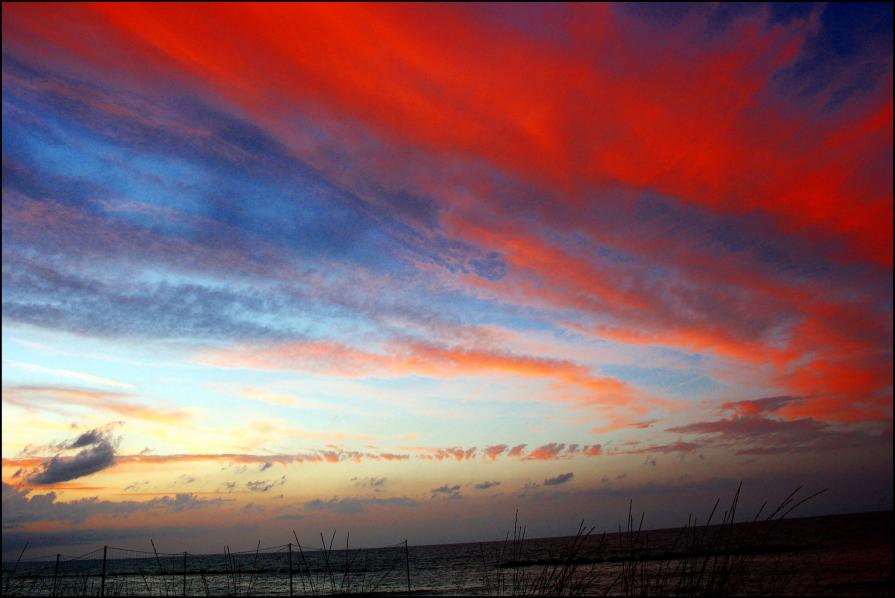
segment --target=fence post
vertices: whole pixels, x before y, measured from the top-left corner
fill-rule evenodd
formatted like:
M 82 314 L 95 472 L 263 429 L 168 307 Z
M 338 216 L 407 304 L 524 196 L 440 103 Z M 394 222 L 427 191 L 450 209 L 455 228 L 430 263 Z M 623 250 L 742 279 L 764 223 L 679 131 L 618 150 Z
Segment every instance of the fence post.
M 406 573 L 407 579 L 407 587 L 408 595 L 411 595 L 410 568 L 409 570 L 409 559 L 408 544 L 406 538 L 404 542 L 405 554 Z
M 58 571 L 61 554 L 57 554 L 55 563 L 54 572 L 53 586 L 52 591 L 52 596 L 56 596 L 57 587 Z
M 187 553 L 188 552 L 184 551 L 183 556 L 183 586 L 182 595 L 186 597 L 186 586 L 187 564 Z
M 106 574 L 107 558 L 107 554 L 108 546 L 104 546 L 103 555 L 102 571 L 101 580 L 101 585 L 100 596 L 105 596 L 104 590 L 105 584 Z
M 293 579 L 292 556 L 292 544 L 291 541 L 288 545 L 288 554 L 289 576 L 289 595 L 293 597 Z

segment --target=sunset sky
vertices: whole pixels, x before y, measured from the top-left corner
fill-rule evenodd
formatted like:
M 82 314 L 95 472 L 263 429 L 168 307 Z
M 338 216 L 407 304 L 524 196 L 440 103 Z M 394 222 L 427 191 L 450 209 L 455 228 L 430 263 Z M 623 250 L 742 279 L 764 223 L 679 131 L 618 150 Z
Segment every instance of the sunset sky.
M 531 537 L 572 533 L 581 519 L 614 530 L 632 498 L 647 527 L 677 526 L 730 496 L 742 479 L 744 517 L 802 484 L 807 492 L 830 488 L 801 514 L 892 509 L 893 59 L 891 4 L 795 5 L 52 5 L 3 3 L 2 505 L 4 558 L 29 541 L 34 554 L 103 544 L 205 552 L 290 541 L 292 529 L 310 541 L 322 530 L 351 529 L 352 545 L 503 539 L 517 507 Z

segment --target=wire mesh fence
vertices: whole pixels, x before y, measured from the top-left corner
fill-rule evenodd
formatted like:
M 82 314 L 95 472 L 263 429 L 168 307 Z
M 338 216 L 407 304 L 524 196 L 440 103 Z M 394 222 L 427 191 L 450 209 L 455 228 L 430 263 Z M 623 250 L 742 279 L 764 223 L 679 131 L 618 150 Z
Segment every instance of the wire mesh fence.
M 61 554 L 25 558 L 21 557 L 13 564 L 3 566 L 1 587 L 4 595 L 51 596 L 182 596 L 317 595 L 410 590 L 410 557 L 406 541 L 388 546 L 364 549 L 350 549 L 347 535 L 344 547 L 334 547 L 335 533 L 328 540 L 321 535 L 321 545 L 312 548 L 297 541 L 275 546 L 261 546 L 260 541 L 253 550 L 232 551 L 228 545 L 220 554 L 171 553 L 159 551 L 151 539 L 149 550 L 105 546 L 77 556 Z

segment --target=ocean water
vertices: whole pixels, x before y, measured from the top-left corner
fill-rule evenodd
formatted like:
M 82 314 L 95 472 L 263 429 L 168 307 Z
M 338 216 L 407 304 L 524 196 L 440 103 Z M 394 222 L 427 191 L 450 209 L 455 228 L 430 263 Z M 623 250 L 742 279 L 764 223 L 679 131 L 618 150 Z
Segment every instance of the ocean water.
M 292 595 L 359 592 L 406 594 L 409 586 L 414 595 L 476 594 L 485 595 L 563 591 L 589 595 L 666 594 L 676 590 L 691 591 L 713 588 L 745 595 L 892 595 L 892 511 L 882 512 L 784 520 L 773 525 L 761 522 L 722 526 L 630 532 L 573 537 L 494 542 L 381 548 L 321 551 L 291 548 Z M 235 554 L 187 555 L 131 551 L 112 548 L 107 550 L 103 577 L 103 548 L 77 558 L 3 563 L 2 589 L 6 595 L 139 595 L 168 596 L 191 595 L 290 595 L 290 557 L 288 545 Z

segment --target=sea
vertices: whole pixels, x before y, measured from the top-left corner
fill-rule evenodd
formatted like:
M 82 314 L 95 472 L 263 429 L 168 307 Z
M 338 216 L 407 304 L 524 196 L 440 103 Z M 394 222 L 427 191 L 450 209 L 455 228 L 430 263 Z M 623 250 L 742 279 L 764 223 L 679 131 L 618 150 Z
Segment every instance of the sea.
M 878 512 L 644 531 L 638 531 L 636 520 L 618 533 L 596 534 L 583 530 L 576 536 L 551 538 L 523 538 L 519 529 L 502 541 L 435 545 L 397 545 L 368 549 L 312 549 L 295 543 L 235 553 L 198 555 L 147 552 L 102 547 L 84 555 L 67 555 L 56 558 L 3 563 L 1 587 L 4 595 L 70 596 L 119 596 L 300 595 L 363 593 L 390 595 L 532 595 L 536 594 L 597 595 L 812 595 L 835 596 L 893 595 L 893 512 Z

